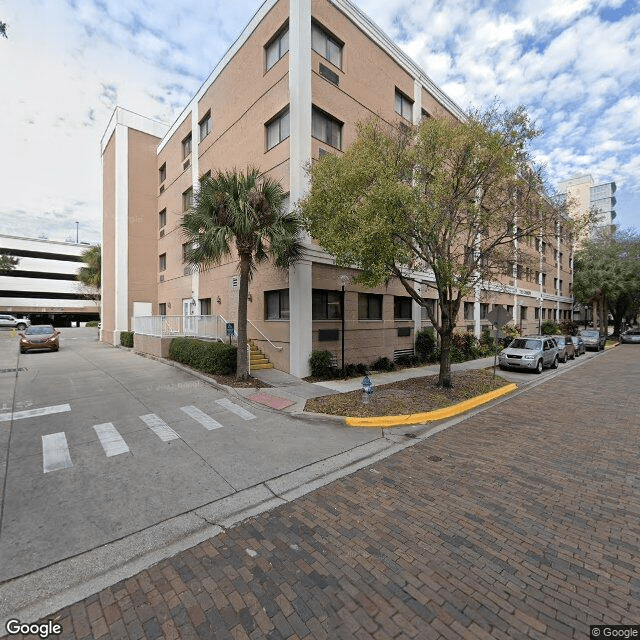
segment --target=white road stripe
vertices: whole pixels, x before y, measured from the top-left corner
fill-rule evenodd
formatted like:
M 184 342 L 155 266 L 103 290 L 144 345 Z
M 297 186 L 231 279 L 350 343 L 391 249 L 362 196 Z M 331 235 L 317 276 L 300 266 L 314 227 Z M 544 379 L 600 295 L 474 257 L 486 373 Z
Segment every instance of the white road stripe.
M 181 410 L 198 422 L 204 426 L 208 430 L 212 430 L 224 427 L 224 426 L 194 406 L 186 406 L 181 408 Z
M 230 411 L 241 417 L 245 420 L 251 420 L 257 417 L 251 413 L 240 406 L 225 398 L 216 400 L 216 402 Z
M 94 429 L 99 438 L 103 448 L 107 457 L 111 457 L 120 454 L 130 452 L 129 447 L 116 429 L 112 423 L 103 423 L 105 424 L 94 425 Z
M 71 467 L 72 463 L 69 452 L 65 432 L 51 434 L 42 436 L 43 452 L 43 469 L 44 473 Z
M 148 414 L 140 417 L 140 419 L 147 424 L 152 431 L 162 440 L 166 442 L 175 439 L 179 438 L 179 435 L 160 418 L 154 414 Z
M 0 422 L 20 419 L 70 411 L 71 409 L 69 404 L 62 404 L 53 406 L 14 412 L 0 413 Z

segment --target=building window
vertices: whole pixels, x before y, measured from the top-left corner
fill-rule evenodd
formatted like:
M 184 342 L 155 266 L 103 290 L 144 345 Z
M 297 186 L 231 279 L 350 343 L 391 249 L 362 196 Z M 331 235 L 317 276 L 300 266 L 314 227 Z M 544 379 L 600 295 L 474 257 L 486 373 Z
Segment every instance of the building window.
M 400 116 L 404 118 L 410 122 L 412 122 L 413 101 L 412 101 L 404 94 L 397 89 L 395 91 L 395 110 Z
M 374 294 L 358 293 L 358 320 L 382 320 L 382 295 Z
M 464 302 L 464 320 L 473 320 L 474 318 L 474 303 L 472 302 Z
M 210 110 L 199 123 L 199 140 L 201 141 L 210 133 L 211 129 L 211 115 Z
M 507 305 L 506 309 L 508 313 L 512 318 L 513 316 L 513 305 Z
M 431 118 L 431 116 L 425 109 L 421 109 L 421 120 L 428 119 L 426 118 Z
M 182 204 L 183 212 L 187 212 L 191 208 L 193 201 L 193 188 L 191 187 L 185 191 L 182 195 Z
M 542 319 L 544 320 L 546 317 L 546 309 L 544 308 L 542 308 Z
M 431 310 L 433 316 L 435 319 L 436 309 L 436 299 L 427 299 L 423 298 L 423 305 L 421 308 L 421 319 L 423 322 L 429 320 L 429 317 L 427 307 Z
M 327 33 L 324 29 L 314 22 L 312 25 L 312 49 L 331 63 L 338 68 L 342 68 L 342 52 L 343 44 L 335 38 Z
M 342 318 L 341 309 L 341 292 L 337 291 L 312 289 L 312 320 L 333 320 Z
M 211 315 L 211 298 L 204 298 L 206 299 L 201 299 L 199 300 L 200 308 L 200 315 Z
M 537 306 L 534 310 L 534 319 L 538 320 L 540 315 L 540 310 Z
M 167 314 L 167 307 L 166 303 L 159 303 L 159 315 L 164 316 L 168 315 Z
M 563 282 L 561 278 L 559 281 L 559 294 L 562 295 L 563 293 Z
M 182 244 L 182 259 L 183 263 L 189 262 L 188 261 L 188 257 L 189 247 L 190 243 L 188 242 Z
M 166 178 L 166 161 L 159 169 L 159 182 L 160 184 L 164 182 Z
M 265 125 L 266 131 L 266 144 L 267 150 L 271 149 L 284 140 L 289 137 L 290 126 L 289 121 L 289 108 L 287 107 L 286 109 Z
M 412 298 L 407 296 L 394 296 L 394 319 L 399 320 L 408 320 L 412 319 Z
M 162 271 L 161 272 L 166 270 L 167 263 L 166 258 L 166 253 L 162 253 L 164 254 L 159 255 L 159 271 Z
M 267 320 L 274 320 L 289 319 L 289 289 L 282 289 L 284 290 L 269 291 L 265 292 L 265 315 Z
M 211 170 L 209 170 L 201 176 L 199 180 L 201 186 L 208 178 L 211 178 Z
M 557 290 L 558 286 L 558 279 L 556 278 L 554 278 L 554 290 Z
M 485 320 L 489 311 L 489 304 L 487 303 L 480 303 L 480 318 L 481 320 Z
M 544 287 L 546 284 L 546 273 L 542 273 L 541 276 L 541 283 Z
M 285 55 L 289 50 L 289 44 L 288 25 L 283 29 L 265 46 L 265 66 L 266 72 L 275 65 L 277 61 Z
M 521 308 L 520 319 L 523 320 L 527 320 L 527 312 L 528 308 L 526 306 L 522 306 Z
M 167 212 L 166 208 L 159 212 L 159 228 L 163 228 L 166 224 L 167 218 Z
M 182 147 L 183 159 L 187 158 L 191 154 L 192 148 L 192 134 L 190 133 L 182 140 Z
M 341 149 L 342 129 L 343 124 L 331 116 L 314 107 L 312 108 L 312 136 L 338 149 Z

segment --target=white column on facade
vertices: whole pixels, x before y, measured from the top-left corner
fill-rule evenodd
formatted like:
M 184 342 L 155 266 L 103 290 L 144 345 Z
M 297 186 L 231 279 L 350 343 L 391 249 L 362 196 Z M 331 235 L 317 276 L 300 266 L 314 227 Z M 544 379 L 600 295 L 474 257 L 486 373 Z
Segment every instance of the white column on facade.
M 191 161 L 192 187 L 194 196 L 200 186 L 199 175 L 199 147 L 200 137 L 198 115 L 198 101 L 193 101 L 191 116 L 192 124 L 192 148 Z M 193 266 L 191 276 L 191 286 L 193 298 L 195 302 L 195 313 L 199 315 L 201 312 L 199 302 L 200 295 L 199 292 L 199 269 Z
M 421 326 L 422 308 L 412 297 L 412 316 L 414 323 L 414 335 L 421 330 Z M 417 293 L 421 296 L 423 295 L 423 288 L 422 283 L 416 283 L 415 288 Z
M 308 192 L 308 176 L 305 169 L 311 163 L 311 114 L 312 106 L 311 83 L 311 0 L 290 0 L 289 39 L 290 161 L 290 201 L 292 206 Z M 309 376 L 309 359 L 312 349 L 312 261 L 302 260 L 289 269 L 290 327 L 290 373 L 300 377 Z M 309 237 L 305 235 L 303 241 L 309 245 Z
M 421 122 L 422 110 L 421 102 L 422 96 L 422 84 L 416 79 L 414 79 L 414 89 L 413 118 L 413 124 L 417 125 Z
M 115 132 L 115 243 L 114 249 L 115 265 L 114 281 L 115 285 L 114 308 L 115 317 L 113 343 L 118 344 L 120 332 L 129 330 L 128 305 L 128 126 L 116 123 Z

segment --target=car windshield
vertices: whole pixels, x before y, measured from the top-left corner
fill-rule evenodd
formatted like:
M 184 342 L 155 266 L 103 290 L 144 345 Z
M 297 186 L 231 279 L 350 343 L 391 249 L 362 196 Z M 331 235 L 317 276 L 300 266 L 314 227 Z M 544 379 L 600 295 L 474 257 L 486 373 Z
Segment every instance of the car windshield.
M 39 326 L 32 326 L 27 329 L 26 332 L 27 335 L 44 335 L 53 334 L 54 330 L 53 326 L 49 325 L 43 325 Z
M 581 334 L 584 337 L 597 337 L 599 336 L 599 332 L 595 331 L 582 331 Z
M 519 338 L 512 341 L 508 348 L 520 349 L 535 350 L 539 350 L 541 347 L 541 343 L 539 340 L 529 339 L 523 339 Z

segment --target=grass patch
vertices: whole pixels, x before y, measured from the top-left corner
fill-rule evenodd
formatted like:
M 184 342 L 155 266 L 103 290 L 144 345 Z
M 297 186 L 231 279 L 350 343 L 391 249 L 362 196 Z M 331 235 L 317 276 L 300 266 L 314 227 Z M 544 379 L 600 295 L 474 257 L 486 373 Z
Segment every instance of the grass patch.
M 340 393 L 312 399 L 306 402 L 305 411 L 333 415 L 357 417 L 367 417 L 410 414 L 430 411 L 453 405 L 504 386 L 508 381 L 485 370 L 476 370 L 452 373 L 453 388 L 445 389 L 437 386 L 438 375 L 409 379 L 375 387 L 375 393 L 370 397 L 368 405 L 363 403 L 363 393 L 359 390 L 346 393 Z

